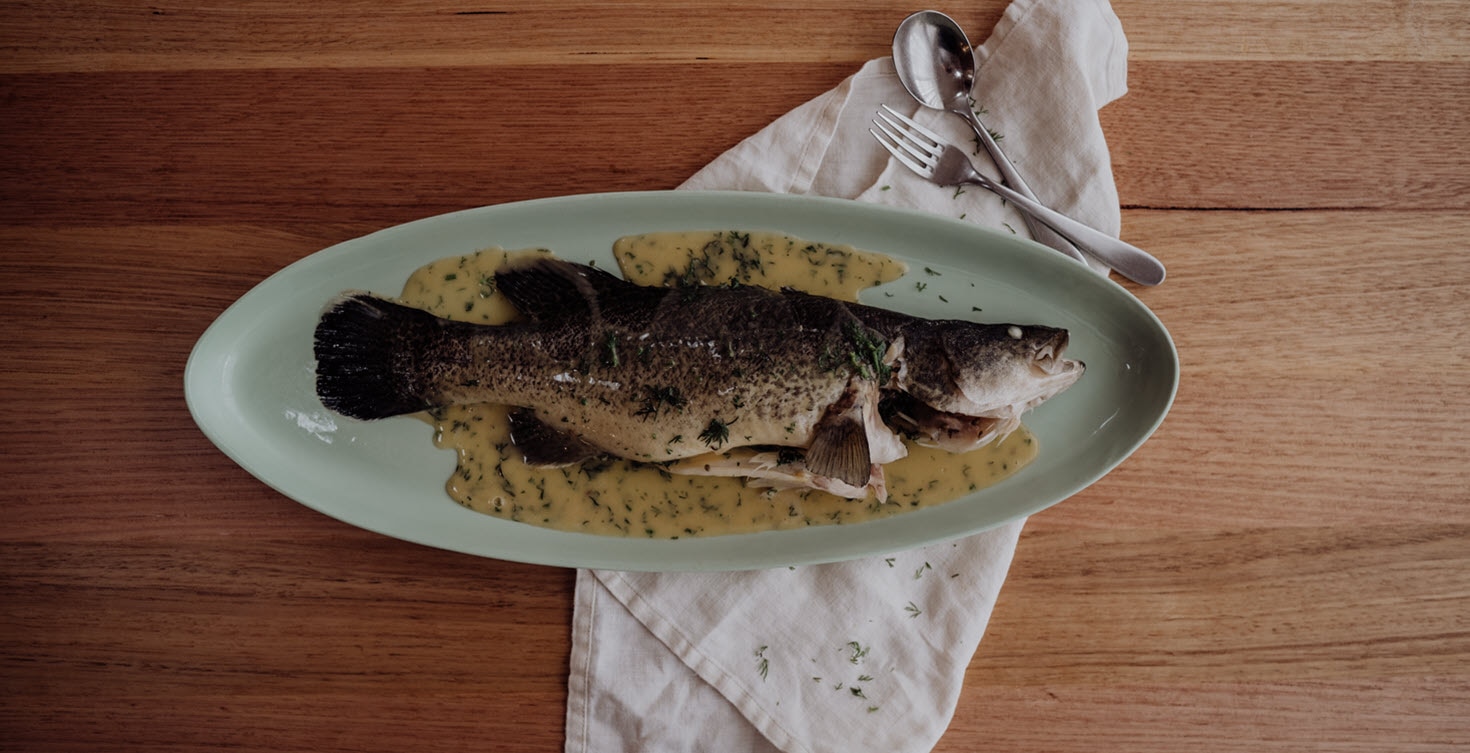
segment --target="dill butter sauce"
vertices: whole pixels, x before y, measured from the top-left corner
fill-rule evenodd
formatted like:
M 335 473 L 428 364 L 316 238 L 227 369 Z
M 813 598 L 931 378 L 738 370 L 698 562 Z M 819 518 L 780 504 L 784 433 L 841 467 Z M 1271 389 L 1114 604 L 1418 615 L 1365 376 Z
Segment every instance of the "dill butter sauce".
M 482 513 L 549 528 L 602 535 L 665 538 L 719 535 L 861 522 L 940 504 L 1004 479 L 1036 457 L 1036 440 L 1023 426 L 1002 441 L 961 455 L 908 443 L 908 456 L 884 466 L 889 502 L 844 499 L 810 489 L 778 491 L 747 487 L 740 478 L 674 475 L 659 466 L 603 457 L 560 469 L 528 467 L 510 442 L 506 407 L 484 404 L 440 408 L 426 416 L 436 426 L 435 445 L 456 451 L 458 465 L 445 490 L 459 504 Z M 861 290 L 902 277 L 904 265 L 886 257 L 843 246 L 814 243 L 777 233 L 720 231 L 643 234 L 617 239 L 612 251 L 625 279 L 638 284 L 723 284 L 732 280 L 773 289 L 786 287 L 853 302 Z M 495 290 L 494 273 L 503 266 L 530 255 L 551 255 L 548 249 L 513 251 L 491 249 L 436 261 L 417 270 L 406 282 L 400 300 L 445 318 L 495 325 L 516 319 L 516 309 Z

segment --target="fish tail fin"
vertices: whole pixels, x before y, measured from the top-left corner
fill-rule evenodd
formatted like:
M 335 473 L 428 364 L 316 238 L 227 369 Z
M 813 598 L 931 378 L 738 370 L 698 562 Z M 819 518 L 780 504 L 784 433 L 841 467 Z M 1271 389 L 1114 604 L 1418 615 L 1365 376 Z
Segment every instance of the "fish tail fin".
M 315 331 L 316 383 L 317 393 L 324 406 L 348 417 L 367 420 L 413 413 L 433 406 L 426 396 L 424 380 L 416 377 L 414 345 L 432 339 L 433 332 L 440 329 L 437 318 L 426 312 L 389 301 L 368 293 L 350 293 L 333 301 L 322 314 Z

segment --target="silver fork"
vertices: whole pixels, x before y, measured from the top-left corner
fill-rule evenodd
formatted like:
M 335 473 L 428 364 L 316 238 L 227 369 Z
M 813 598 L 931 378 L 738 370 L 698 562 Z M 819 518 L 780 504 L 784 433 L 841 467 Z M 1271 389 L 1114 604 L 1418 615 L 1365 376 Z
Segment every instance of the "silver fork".
M 1129 279 L 1147 286 L 1159 285 L 1165 279 L 1165 269 L 1161 262 L 1145 251 L 1051 209 L 979 173 L 962 150 L 943 141 L 941 137 L 885 105 L 873 122 L 878 130 L 869 129 L 875 139 L 900 162 L 922 177 L 942 186 L 966 184 L 977 185 L 996 194 L 1042 222 L 1086 253 L 1092 255 Z

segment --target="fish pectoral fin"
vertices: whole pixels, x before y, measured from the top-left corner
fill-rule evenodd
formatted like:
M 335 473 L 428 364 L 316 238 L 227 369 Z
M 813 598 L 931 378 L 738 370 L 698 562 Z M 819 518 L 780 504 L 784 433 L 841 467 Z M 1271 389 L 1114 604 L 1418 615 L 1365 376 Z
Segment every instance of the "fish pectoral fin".
M 846 411 L 841 413 L 825 415 L 815 428 L 813 438 L 804 458 L 809 472 L 837 479 L 853 486 L 862 487 L 867 485 L 872 474 L 870 448 L 866 430 L 860 412 Z
M 511 441 L 522 453 L 526 464 L 539 467 L 555 467 L 571 465 L 602 454 L 601 450 L 570 433 L 558 430 L 541 421 L 530 408 L 516 408 L 508 413 Z

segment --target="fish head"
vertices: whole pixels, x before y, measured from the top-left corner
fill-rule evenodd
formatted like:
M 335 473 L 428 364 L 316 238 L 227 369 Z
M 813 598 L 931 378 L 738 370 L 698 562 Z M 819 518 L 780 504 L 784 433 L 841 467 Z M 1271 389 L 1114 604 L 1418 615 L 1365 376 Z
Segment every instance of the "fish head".
M 1018 418 L 1023 412 L 1058 394 L 1077 381 L 1085 369 L 1084 363 L 1063 357 L 1070 336 L 1066 330 L 1037 325 L 983 324 L 961 321 L 931 322 L 922 330 L 906 332 L 897 375 L 899 388 L 939 411 L 977 417 Z

